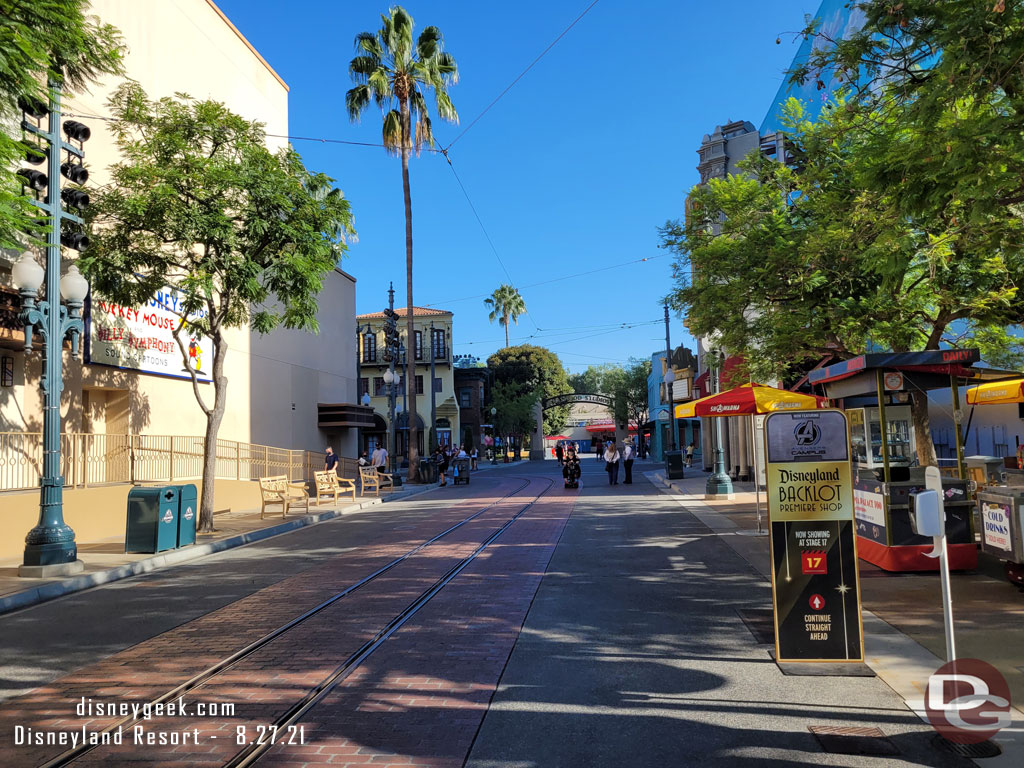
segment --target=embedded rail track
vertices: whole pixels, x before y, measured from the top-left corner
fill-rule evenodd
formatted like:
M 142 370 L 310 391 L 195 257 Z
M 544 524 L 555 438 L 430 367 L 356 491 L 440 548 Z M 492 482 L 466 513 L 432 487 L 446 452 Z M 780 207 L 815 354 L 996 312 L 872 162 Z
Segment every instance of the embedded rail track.
M 468 555 L 460 559 L 388 621 L 367 641 L 350 654 L 302 697 L 266 728 L 268 733 L 284 733 L 349 676 L 375 651 L 427 604 L 552 488 L 555 481 L 547 478 L 535 478 L 548 484 L 496 528 Z M 179 685 L 142 705 L 150 707 L 174 701 L 196 690 L 255 654 L 269 644 L 337 604 L 346 597 L 372 582 L 491 510 L 502 505 L 530 486 L 530 478 L 515 478 L 523 480 L 522 484 L 468 516 L 395 558 L 371 573 L 347 586 L 327 599 L 210 666 Z M 252 741 L 223 764 L 230 768 L 252 765 L 276 744 L 273 739 Z M 82 743 L 41 764 L 40 768 L 59 768 L 73 764 L 102 745 Z M 131 727 L 141 721 L 143 717 L 125 717 L 100 729 L 96 733 L 105 734 Z

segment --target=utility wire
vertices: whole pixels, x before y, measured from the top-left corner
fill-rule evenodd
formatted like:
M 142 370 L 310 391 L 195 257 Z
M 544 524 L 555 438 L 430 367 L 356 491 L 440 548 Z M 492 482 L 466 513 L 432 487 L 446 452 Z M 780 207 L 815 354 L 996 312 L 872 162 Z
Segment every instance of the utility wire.
M 344 140 L 333 138 L 299 136 L 284 134 L 265 133 L 265 136 L 272 138 L 282 138 L 291 141 L 308 141 L 327 144 L 336 144 L 390 149 L 394 149 L 382 143 L 378 143 Z M 117 122 L 121 120 L 115 117 L 86 114 L 61 113 L 65 118 L 92 119 L 110 122 Z M 443 154 L 445 150 L 434 148 L 425 147 L 421 150 L 437 154 Z
M 515 288 L 515 283 L 499 254 L 482 220 L 452 162 L 447 149 L 443 151 L 444 156 L 478 223 L 498 262 L 508 279 L 510 284 Z M 531 313 L 527 310 L 526 314 L 537 331 L 541 330 Z
M 666 257 L 671 254 L 666 253 L 642 258 L 594 269 L 528 284 L 521 286 L 523 289 L 536 287 L 579 277 L 589 276 L 596 273 L 624 267 Z M 459 298 L 436 301 L 421 305 L 425 307 L 435 307 L 440 305 L 457 303 L 490 296 L 492 294 L 478 294 Z
M 593 0 L 590 5 L 579 14 L 552 42 L 471 122 L 448 144 L 444 151 L 445 153 L 472 128 L 507 92 L 511 90 L 522 77 L 531 69 L 596 5 L 599 0 Z

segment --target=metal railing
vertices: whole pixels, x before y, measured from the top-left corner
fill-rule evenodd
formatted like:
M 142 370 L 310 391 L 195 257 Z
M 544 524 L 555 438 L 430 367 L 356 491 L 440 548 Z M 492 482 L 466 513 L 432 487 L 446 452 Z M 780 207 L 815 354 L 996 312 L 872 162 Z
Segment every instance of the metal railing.
M 75 488 L 122 483 L 174 483 L 186 480 L 198 480 L 202 477 L 205 437 L 191 436 L 63 433 L 61 437 L 61 468 L 65 487 Z M 292 450 L 242 442 L 217 439 L 215 477 L 219 479 L 256 480 L 261 477 L 283 475 L 294 481 L 311 481 L 315 472 L 324 468 L 323 453 L 301 450 Z M 43 454 L 41 432 L 0 432 L 0 492 L 39 488 Z M 339 457 L 338 474 L 352 479 L 358 476 L 358 465 L 355 459 Z

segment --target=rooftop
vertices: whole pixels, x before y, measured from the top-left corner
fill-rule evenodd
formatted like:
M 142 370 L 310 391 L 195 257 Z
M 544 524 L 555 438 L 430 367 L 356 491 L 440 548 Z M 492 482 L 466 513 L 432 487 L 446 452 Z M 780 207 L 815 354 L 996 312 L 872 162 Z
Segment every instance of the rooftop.
M 421 307 L 414 307 L 414 317 L 421 316 L 452 316 L 451 311 Z M 383 311 L 357 315 L 357 320 L 376 319 L 382 319 L 386 316 Z M 407 313 L 407 307 L 402 306 L 400 307 L 395 307 L 396 314 L 401 317 L 405 317 Z

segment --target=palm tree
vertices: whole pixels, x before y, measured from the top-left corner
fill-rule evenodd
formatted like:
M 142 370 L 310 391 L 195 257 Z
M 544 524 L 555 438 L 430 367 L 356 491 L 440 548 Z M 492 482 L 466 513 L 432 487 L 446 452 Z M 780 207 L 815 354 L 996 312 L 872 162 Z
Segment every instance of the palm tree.
M 406 225 L 407 339 L 414 339 L 412 210 L 409 176 L 410 151 L 433 145 L 433 136 L 424 93 L 428 89 L 433 89 L 438 116 L 456 124 L 458 117 L 446 89 L 458 79 L 457 65 L 452 55 L 442 50 L 443 38 L 440 30 L 433 26 L 426 27 L 413 44 L 413 19 L 402 7 L 393 5 L 387 15 L 382 14 L 382 28 L 375 33 L 361 32 L 355 38 L 356 55 L 349 64 L 350 74 L 356 85 L 346 93 L 346 107 L 351 120 L 357 121 L 372 99 L 383 111 L 383 143 L 390 152 L 401 156 Z M 418 472 L 418 438 L 416 424 L 416 398 L 414 393 L 408 405 L 410 479 Z M 414 382 L 414 355 L 407 358 L 406 382 Z
M 493 323 L 496 319 L 505 328 L 506 342 L 506 347 L 509 347 L 509 320 L 517 324 L 518 317 L 526 313 L 525 303 L 518 290 L 511 284 L 501 284 L 484 303 L 493 310 L 489 313 L 489 320 Z

